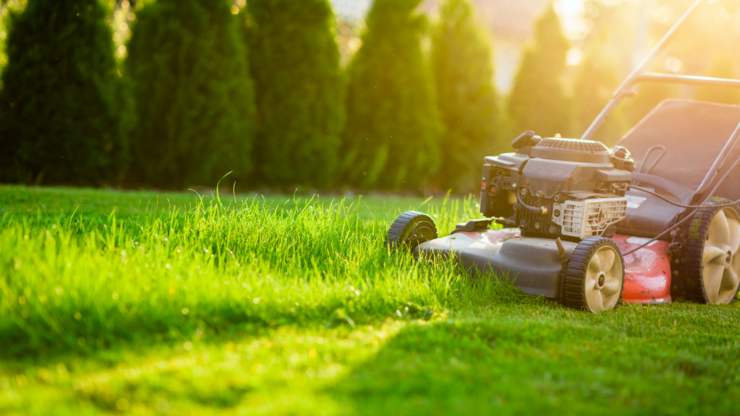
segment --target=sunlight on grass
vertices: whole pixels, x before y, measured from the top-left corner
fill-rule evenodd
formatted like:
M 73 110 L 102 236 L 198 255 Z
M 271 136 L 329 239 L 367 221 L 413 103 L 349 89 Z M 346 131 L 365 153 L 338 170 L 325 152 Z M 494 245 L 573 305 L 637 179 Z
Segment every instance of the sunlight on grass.
M 154 194 L 83 190 L 0 187 L 0 318 L 0 414 L 94 414 L 116 412 L 139 414 L 481 414 L 562 413 L 589 414 L 608 407 L 616 413 L 735 414 L 739 408 L 732 398 L 740 394 L 739 305 L 705 306 L 680 302 L 660 307 L 628 305 L 597 315 L 567 309 L 552 301 L 527 296 L 490 275 L 471 280 L 451 262 L 418 262 L 407 252 L 390 253 L 383 243 L 388 225 L 399 212 L 420 207 L 434 218 L 444 235 L 458 222 L 476 216 L 475 199 L 388 199 L 375 197 L 340 200 L 282 197 L 216 198 L 174 193 L 153 203 Z M 178 201 L 163 209 L 162 200 Z

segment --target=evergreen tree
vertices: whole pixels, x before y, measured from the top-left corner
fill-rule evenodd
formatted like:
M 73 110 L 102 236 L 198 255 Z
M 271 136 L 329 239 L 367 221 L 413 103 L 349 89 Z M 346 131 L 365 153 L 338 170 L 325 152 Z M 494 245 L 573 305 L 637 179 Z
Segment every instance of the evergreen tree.
M 347 103 L 347 127 L 344 133 L 343 158 L 345 177 L 352 184 L 367 187 L 392 188 L 416 188 L 434 178 L 439 164 L 439 143 L 442 127 L 436 101 L 433 79 L 421 49 L 420 40 L 426 26 L 425 17 L 414 12 L 421 0 L 375 0 L 367 19 L 367 29 L 362 37 L 363 45 L 350 63 Z
M 616 65 L 610 64 L 611 60 L 599 55 L 597 51 L 593 53 L 587 53 L 577 69 L 574 81 L 574 106 L 577 137 L 582 135 L 610 100 L 614 91 L 618 88 L 620 81 L 618 73 L 615 69 Z M 610 115 L 592 139 L 601 141 L 608 145 L 614 144 L 629 128 L 624 111 L 624 102 Z
M 0 74 L 7 63 L 7 57 L 5 49 L 6 45 L 7 33 L 8 26 L 11 12 L 20 12 L 26 7 L 26 0 L 0 0 Z M 2 85 L 0 82 L 0 89 L 2 89 Z
M 536 23 L 534 33 L 534 43 L 526 48 L 508 101 L 508 109 L 515 135 L 528 130 L 533 130 L 541 136 L 551 136 L 559 133 L 565 136 L 572 134 L 572 118 L 571 103 L 565 93 L 562 81 L 566 65 L 566 56 L 569 49 L 569 43 L 563 34 L 560 21 L 552 5 L 550 5 Z
M 237 18 L 232 15 L 230 0 L 159 0 L 146 4 L 137 14 L 129 43 L 126 71 L 133 82 L 138 121 L 132 143 L 142 178 L 151 184 L 180 187 L 191 184 L 214 185 L 226 172 L 235 171 L 231 179 L 246 178 L 252 169 L 251 147 L 253 131 L 254 99 L 252 81 L 249 72 L 247 57 Z
M 122 90 L 114 58 L 112 36 L 106 21 L 108 10 L 99 0 L 29 0 L 24 12 L 11 15 L 7 47 L 8 63 L 2 74 L 3 89 L 0 93 L 0 179 L 7 181 L 50 183 L 101 184 L 115 180 L 125 167 L 127 151 L 126 136 L 128 102 Z
M 496 90 L 493 83 L 492 50 L 488 36 L 479 26 L 470 0 L 446 0 L 440 7 L 440 19 L 432 39 L 431 63 L 437 90 L 437 101 L 446 130 L 441 146 L 440 182 L 445 189 L 466 190 L 478 189 L 477 175 L 480 171 L 485 155 L 496 154 L 508 149 L 508 143 L 498 143 L 501 130 Z
M 701 100 L 736 105 L 740 104 L 740 93 L 737 89 L 726 87 L 699 87 L 696 92 L 696 99 Z M 726 57 L 720 56 L 715 59 L 710 70 L 709 76 L 718 78 L 737 79 L 734 66 L 733 61 Z
M 585 6 L 589 12 L 591 31 L 584 40 L 584 57 L 576 69 L 573 84 L 573 104 L 575 116 L 575 129 L 578 137 L 587 129 L 609 101 L 623 79 L 619 69 L 624 67 L 621 63 L 623 55 L 621 40 L 618 33 L 620 28 L 625 26 L 624 20 L 625 14 L 631 17 L 634 13 L 627 13 L 623 3 L 607 6 L 600 0 L 589 0 Z M 624 105 L 619 105 L 595 134 L 594 139 L 612 146 L 629 128 L 624 112 Z
M 334 32 L 334 16 L 329 0 L 249 0 L 248 5 L 251 22 L 248 36 L 250 45 L 251 69 L 256 85 L 259 130 L 255 157 L 261 179 L 270 184 L 302 184 L 323 187 L 330 185 L 335 178 L 340 144 L 340 135 L 344 122 L 343 83 L 340 66 L 340 58 Z

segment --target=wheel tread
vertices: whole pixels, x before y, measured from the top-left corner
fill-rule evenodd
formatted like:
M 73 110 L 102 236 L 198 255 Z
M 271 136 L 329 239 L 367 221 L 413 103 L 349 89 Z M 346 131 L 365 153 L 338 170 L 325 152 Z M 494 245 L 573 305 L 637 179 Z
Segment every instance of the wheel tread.
M 588 310 L 587 302 L 584 289 L 585 273 L 592 255 L 600 248 L 605 245 L 612 245 L 619 254 L 619 259 L 622 263 L 622 269 L 624 270 L 624 261 L 618 247 L 611 239 L 604 237 L 588 237 L 580 242 L 573 252 L 563 273 L 563 293 L 560 299 L 564 305 L 575 309 L 584 310 Z M 624 288 L 624 275 L 618 303 L 615 307 L 619 306 Z
M 680 234 L 683 240 L 681 249 L 678 253 L 679 262 L 676 266 L 678 273 L 676 282 L 672 286 L 672 297 L 677 298 L 683 297 L 688 300 L 698 303 L 707 304 L 711 303 L 706 293 L 703 281 L 703 253 L 710 224 L 715 216 L 723 207 L 705 207 L 697 210 L 692 220 L 683 227 Z M 696 231 L 698 238 L 691 239 L 691 228 L 696 221 L 700 221 Z M 731 202 L 725 199 L 721 199 L 709 204 L 723 204 Z M 737 292 L 730 302 L 734 302 L 737 297 Z M 739 210 L 733 205 L 733 209 Z
M 406 244 L 405 243 L 403 236 L 407 233 L 420 222 L 428 222 L 432 224 L 434 229 L 435 239 L 437 234 L 436 228 L 436 224 L 432 218 L 428 215 L 417 211 L 407 211 L 397 217 L 394 221 L 389 229 L 385 243 L 386 246 L 393 248 Z

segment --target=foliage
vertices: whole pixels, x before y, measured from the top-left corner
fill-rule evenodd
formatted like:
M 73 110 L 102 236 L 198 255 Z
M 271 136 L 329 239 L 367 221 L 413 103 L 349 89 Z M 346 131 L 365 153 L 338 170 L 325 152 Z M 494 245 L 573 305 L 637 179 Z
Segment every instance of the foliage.
M 508 150 L 507 136 L 502 135 L 497 93 L 493 83 L 492 48 L 486 32 L 479 26 L 471 0 L 446 0 L 440 7 L 440 20 L 432 37 L 431 64 L 436 87 L 438 104 L 446 130 L 441 146 L 441 166 L 439 176 L 443 189 L 468 190 L 477 189 L 478 183 L 475 179 L 479 175 L 483 159 L 487 155 L 496 154 Z
M 11 26 L 7 41 L 7 54 L 9 61 L 2 74 L 3 89 L 0 95 L 0 179 L 7 181 L 54 183 L 99 184 L 115 181 L 125 169 L 128 149 L 126 135 L 130 122 L 130 103 L 117 75 L 110 29 L 106 23 L 107 9 L 99 0 L 30 0 L 21 14 L 11 14 Z
M 564 137 L 572 134 L 572 120 L 571 101 L 566 95 L 562 81 L 565 73 L 566 57 L 570 45 L 563 33 L 560 20 L 551 4 L 535 23 L 534 42 L 525 48 L 519 70 L 516 75 L 508 103 L 508 108 L 514 135 L 531 129 L 543 137 L 561 133 Z
M 617 74 L 609 64 L 605 64 L 597 58 L 587 54 L 578 67 L 574 81 L 574 101 L 578 133 L 584 133 L 596 117 L 609 101 L 613 92 L 618 86 L 620 81 Z M 610 145 L 616 142 L 624 132 L 625 120 L 620 106 L 610 116 L 592 139 L 604 142 Z
M 138 124 L 133 136 L 132 145 L 140 178 L 151 184 L 178 187 L 195 184 L 213 184 L 229 171 L 233 171 L 236 179 L 246 178 L 251 173 L 254 102 L 253 88 L 245 49 L 236 17 L 232 15 L 230 0 L 160 0 L 146 5 L 138 12 L 132 30 L 125 67 L 127 76 L 133 81 L 137 108 Z
M 587 3 L 589 14 L 589 24 L 593 28 L 584 41 L 584 58 L 576 69 L 573 84 L 573 108 L 575 115 L 575 129 L 580 137 L 610 100 L 614 91 L 618 88 L 622 80 L 624 54 L 621 40 L 617 35 L 619 27 L 623 26 L 625 4 L 621 3 L 608 6 L 597 0 L 592 0 Z M 623 105 L 620 105 L 609 117 L 593 138 L 612 146 L 627 131 L 628 127 Z
M 474 199 L 420 207 L 420 199 L 397 199 L 390 208 L 383 198 L 363 198 L 361 204 L 273 197 L 234 201 L 223 194 L 202 199 L 182 193 L 129 192 L 0 186 L 0 295 L 0 414 L 51 414 L 296 414 L 374 415 L 527 414 L 634 414 L 636 408 L 647 414 L 735 414 L 739 392 L 737 359 L 739 304 L 716 306 L 676 303 L 658 306 L 623 305 L 616 310 L 596 315 L 569 309 L 542 298 L 528 297 L 487 275 L 472 281 L 448 262 L 417 262 L 410 253 L 389 253 L 381 243 L 389 222 L 402 207 L 432 212 L 443 233 L 475 212 Z
M 421 0 L 375 0 L 367 19 L 367 29 L 362 38 L 363 45 L 353 58 L 348 68 L 347 125 L 344 135 L 343 158 L 345 179 L 352 184 L 364 187 L 415 189 L 434 178 L 440 165 L 439 143 L 442 126 L 436 103 L 433 78 L 421 49 L 420 41 L 426 26 L 426 19 L 415 11 Z
M 27 0 L 2 0 L 0 3 L 0 73 L 7 63 L 7 57 L 5 47 L 7 36 L 7 32 L 9 21 L 9 16 L 11 11 L 18 12 L 16 11 L 21 11 L 25 8 Z M 2 85 L 0 82 L 0 89 L 2 89 Z
M 334 33 L 334 16 L 329 0 L 249 0 L 248 5 L 251 20 L 250 37 L 251 70 L 255 80 L 259 121 L 259 130 L 255 151 L 261 180 L 273 185 L 303 184 L 324 187 L 330 185 L 335 178 L 341 131 L 344 121 L 343 97 L 344 87 L 341 73 L 339 52 Z

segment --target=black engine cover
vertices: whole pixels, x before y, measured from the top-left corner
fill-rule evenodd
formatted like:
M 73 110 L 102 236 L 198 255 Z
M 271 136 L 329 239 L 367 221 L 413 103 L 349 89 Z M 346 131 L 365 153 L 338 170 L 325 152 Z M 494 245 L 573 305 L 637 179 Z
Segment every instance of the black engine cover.
M 535 146 L 523 146 L 515 152 L 485 158 L 480 209 L 482 214 L 487 217 L 509 218 L 516 223 L 524 236 L 556 238 L 562 236 L 560 227 L 551 220 L 554 203 L 569 200 L 581 200 L 595 198 L 623 197 L 631 182 L 634 164 L 625 148 L 616 148 L 610 151 L 605 145 L 599 142 L 552 138 L 540 140 Z

